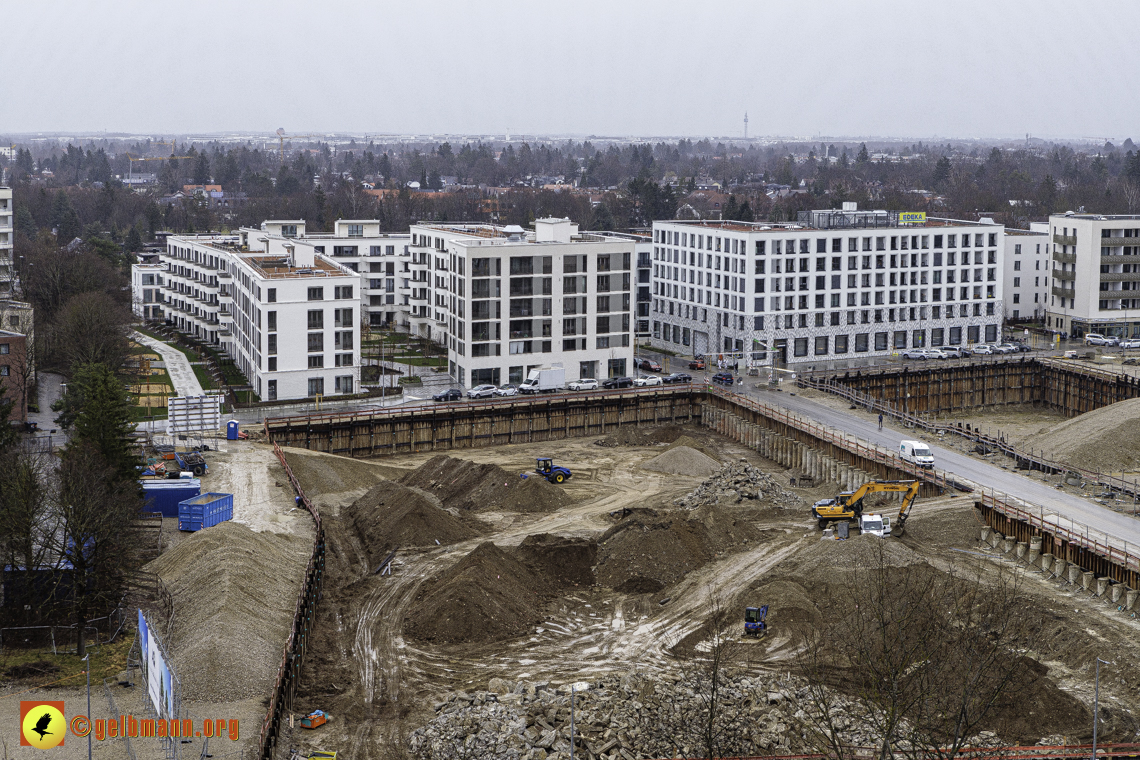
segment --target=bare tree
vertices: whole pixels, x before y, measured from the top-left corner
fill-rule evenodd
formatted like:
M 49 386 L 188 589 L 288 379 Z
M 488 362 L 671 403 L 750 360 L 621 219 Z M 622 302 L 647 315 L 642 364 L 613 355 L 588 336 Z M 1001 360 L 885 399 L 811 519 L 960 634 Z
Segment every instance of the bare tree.
M 877 757 L 885 759 L 897 754 L 950 759 L 961 753 L 991 717 L 1025 668 L 1025 661 L 1014 652 L 1026 633 L 1018 613 L 1020 589 L 1016 579 L 999 569 L 994 579 L 962 575 L 955 567 L 946 573 L 924 564 L 893 568 L 880 544 L 874 561 L 849 567 L 846 582 L 837 583 L 826 605 L 829 622 L 807 646 L 799 663 L 808 683 L 809 716 L 803 725 L 812 743 L 837 758 L 850 758 L 868 735 L 875 737 Z
M 47 564 L 52 536 L 57 525 L 52 508 L 52 468 L 49 456 L 22 450 L 18 445 L 0 455 L 0 549 L 7 579 L 16 580 L 5 592 L 9 597 L 6 607 L 9 614 L 26 621 L 47 610 L 37 589 L 35 580 L 42 568 Z M 30 614 L 24 614 L 26 607 Z

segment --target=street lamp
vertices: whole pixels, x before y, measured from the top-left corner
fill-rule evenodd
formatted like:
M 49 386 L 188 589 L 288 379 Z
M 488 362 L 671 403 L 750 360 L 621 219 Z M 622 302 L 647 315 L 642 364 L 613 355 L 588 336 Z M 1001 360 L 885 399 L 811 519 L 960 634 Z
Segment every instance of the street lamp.
M 1098 656 L 1096 659 L 1096 670 L 1094 696 L 1094 721 L 1093 732 L 1092 755 L 1092 760 L 1096 760 L 1099 717 L 1099 674 L 1100 664 L 1112 664 L 1111 662 L 1102 660 Z

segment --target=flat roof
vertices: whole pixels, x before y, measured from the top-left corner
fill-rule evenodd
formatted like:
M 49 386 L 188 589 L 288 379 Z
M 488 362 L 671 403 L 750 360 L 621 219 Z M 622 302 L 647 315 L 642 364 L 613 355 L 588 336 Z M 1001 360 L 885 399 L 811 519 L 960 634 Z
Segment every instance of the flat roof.
M 339 276 L 348 277 L 340 268 L 320 257 L 315 257 L 313 266 L 297 267 L 289 264 L 289 256 L 257 255 L 255 256 L 243 256 L 242 259 L 261 272 L 263 276 L 269 279 L 317 277 L 335 277 Z

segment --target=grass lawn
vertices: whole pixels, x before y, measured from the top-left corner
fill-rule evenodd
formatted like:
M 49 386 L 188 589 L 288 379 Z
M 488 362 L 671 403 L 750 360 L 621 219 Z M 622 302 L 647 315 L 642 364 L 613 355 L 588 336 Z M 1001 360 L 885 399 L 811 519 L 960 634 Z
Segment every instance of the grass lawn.
M 210 390 L 216 388 L 210 375 L 205 366 L 196 364 L 191 367 L 192 368 L 203 389 L 206 390 Z
M 44 685 L 62 680 L 61 686 L 82 687 L 86 682 L 84 674 L 85 663 L 73 654 L 53 654 L 51 649 L 25 649 L 6 646 L 0 654 L 0 673 L 8 674 L 14 670 L 21 675 L 16 679 L 27 688 Z M 124 631 L 114 642 L 97 647 L 90 647 L 92 683 L 101 683 L 103 678 L 116 676 L 126 668 L 127 657 L 133 641 L 132 635 Z

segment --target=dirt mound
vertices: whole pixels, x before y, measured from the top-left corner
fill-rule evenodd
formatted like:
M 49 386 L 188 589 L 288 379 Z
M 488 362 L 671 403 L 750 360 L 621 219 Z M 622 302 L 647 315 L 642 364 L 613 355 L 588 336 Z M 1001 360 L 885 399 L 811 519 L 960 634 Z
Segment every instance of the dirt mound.
M 492 464 L 481 464 L 440 454 L 404 476 L 401 481 L 404 485 L 417 487 L 439 498 L 444 507 L 468 511 L 491 510 L 517 512 L 543 512 L 556 510 L 572 503 L 572 499 L 559 487 L 532 473 L 526 479 Z
M 597 555 L 597 543 L 581 538 L 563 537 L 545 533 L 527 536 L 519 545 L 516 552 L 518 558 L 557 585 L 593 585 L 595 581 L 593 569 Z
M 284 451 L 286 460 L 309 498 L 314 499 L 322 495 L 369 489 L 384 477 L 383 472 L 378 466 L 361 460 L 309 451 L 286 448 Z
M 714 459 L 718 459 L 716 452 L 711 448 L 705 444 L 688 435 L 683 435 L 668 445 L 668 449 L 672 449 L 684 446 L 694 449 L 701 452 Z
M 1046 456 L 1073 466 L 1096 471 L 1137 471 L 1140 466 L 1140 398 L 1115 403 L 1081 415 L 1052 426 L 1045 431 L 1029 438 L 1022 444 L 1022 448 L 1044 451 Z
M 246 526 L 230 521 L 192 534 L 143 569 L 159 574 L 172 597 L 174 613 L 173 631 L 165 643 L 182 682 L 184 700 L 219 702 L 264 696 L 271 691 L 281 656 L 281 648 L 288 635 L 312 545 L 310 538 L 267 532 L 255 532 Z
M 384 482 L 371 489 L 345 509 L 344 518 L 353 525 L 373 563 L 379 562 L 389 552 L 400 547 L 448 545 L 475 537 L 478 533 L 474 527 L 435 505 L 417 490 L 395 482 Z
M 854 536 L 846 540 L 834 540 L 822 539 L 796 556 L 796 562 L 808 576 L 830 576 L 835 569 L 848 570 L 855 568 L 874 568 L 879 566 L 881 551 L 883 565 L 889 567 L 904 567 L 925 564 L 926 559 L 896 538 L 881 538 L 870 534 Z
M 545 578 L 493 543 L 485 542 L 427 584 L 405 616 L 405 632 L 412 638 L 435 643 L 486 643 L 524 635 L 543 619 L 541 607 L 551 590 Z
M 664 589 L 665 585 L 661 581 L 641 576 L 633 576 L 615 586 L 613 590 L 622 593 L 642 594 L 647 593 L 656 593 Z
M 664 453 L 654 457 L 641 465 L 643 469 L 672 474 L 694 477 L 707 477 L 719 470 L 721 466 L 718 461 L 695 449 L 685 446 L 671 448 Z
M 771 580 L 764 578 L 757 581 L 741 596 L 736 606 L 740 607 L 769 605 L 767 621 L 772 626 L 779 626 L 783 629 L 793 626 L 799 626 L 805 629 L 817 629 L 821 624 L 823 619 L 819 610 L 812 601 L 812 594 L 799 583 L 789 580 Z
M 604 533 L 598 546 L 598 561 L 595 571 L 599 583 L 618 590 L 628 588 L 642 594 L 641 588 L 657 590 L 657 582 L 663 588 L 678 581 L 691 571 L 701 567 L 721 551 L 740 548 L 759 539 L 761 535 L 748 521 L 740 520 L 717 508 L 704 508 L 691 512 L 668 512 L 656 517 L 634 513 Z
M 1043 733 L 1042 727 L 1047 725 L 1049 732 L 1080 735 L 1086 732 L 1092 717 L 1090 710 L 1071 694 L 1060 689 L 1048 676 L 1049 667 L 1028 657 L 1021 657 L 1012 682 L 986 722 L 986 727 L 996 732 L 1004 741 L 1014 744 L 1026 744 L 1038 741 Z
M 606 447 L 631 446 L 649 446 L 664 443 L 673 443 L 685 433 L 686 428 L 676 425 L 665 425 L 652 427 L 623 427 L 616 432 L 594 441 L 595 445 Z
M 907 545 L 917 547 L 919 551 L 926 551 L 925 547 L 935 545 L 961 548 L 968 547 L 980 541 L 980 530 L 983 525 L 971 502 L 961 499 L 952 508 L 940 508 L 934 511 L 925 511 L 922 504 L 917 505 L 907 521 L 902 539 Z

